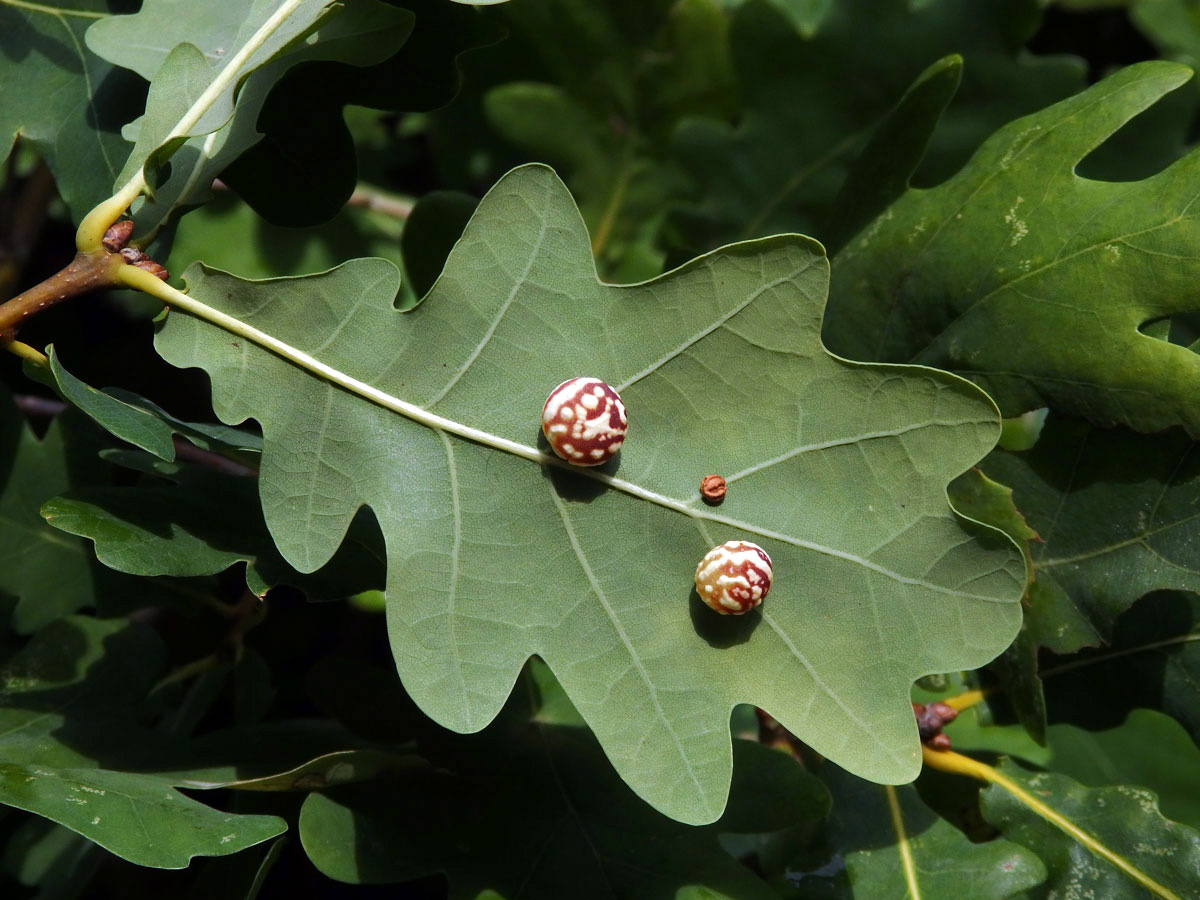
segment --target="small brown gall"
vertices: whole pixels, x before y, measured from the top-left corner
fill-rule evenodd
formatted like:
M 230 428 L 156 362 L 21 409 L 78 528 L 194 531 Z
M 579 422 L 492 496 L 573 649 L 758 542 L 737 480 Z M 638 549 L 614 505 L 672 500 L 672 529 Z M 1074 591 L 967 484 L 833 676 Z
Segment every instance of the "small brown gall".
M 707 503 L 714 505 L 718 504 L 724 499 L 726 492 L 726 482 L 722 476 L 715 474 L 710 474 L 703 477 L 700 483 L 700 492 L 703 500 Z
M 696 590 L 702 601 L 718 613 L 738 615 L 748 612 L 762 603 L 770 589 L 773 576 L 772 563 L 767 553 L 756 544 L 744 541 L 729 541 L 709 551 L 700 562 L 695 573 Z
M 564 382 L 552 390 L 544 405 L 542 416 L 543 433 L 556 455 L 577 466 L 595 466 L 604 464 L 620 450 L 628 429 L 626 410 L 617 392 L 598 378 L 577 377 Z

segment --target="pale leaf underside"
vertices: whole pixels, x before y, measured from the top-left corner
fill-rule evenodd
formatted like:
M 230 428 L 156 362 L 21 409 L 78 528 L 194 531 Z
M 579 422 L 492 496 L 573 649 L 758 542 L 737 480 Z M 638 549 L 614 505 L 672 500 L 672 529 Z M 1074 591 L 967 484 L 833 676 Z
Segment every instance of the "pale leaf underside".
M 510 173 L 485 198 L 430 295 L 411 313 L 392 309 L 399 275 L 385 260 L 362 259 L 317 276 L 252 283 L 195 266 L 187 274 L 191 298 L 225 314 L 229 332 L 173 311 L 158 339 L 159 352 L 176 365 L 204 367 L 213 379 L 215 408 L 226 423 L 258 418 L 264 431 L 261 491 L 267 522 L 285 558 L 304 572 L 320 566 L 335 551 L 357 509 L 370 505 L 388 542 L 388 624 L 398 670 L 415 700 L 440 723 L 463 732 L 482 728 L 498 712 L 527 657 L 537 653 L 550 665 L 626 780 L 657 808 L 686 822 L 708 822 L 720 815 L 730 778 L 729 711 L 738 701 L 762 705 L 816 750 L 858 774 L 886 782 L 912 779 L 921 759 L 907 689 L 921 673 L 979 666 L 1003 650 L 1017 630 L 1024 568 L 1015 547 L 996 534 L 973 537 L 955 520 L 946 501 L 945 484 L 989 450 L 999 433 L 994 407 L 970 384 L 931 369 L 849 363 L 828 355 L 818 339 L 829 270 L 819 244 L 790 235 L 722 248 L 650 283 L 619 287 L 599 283 L 578 209 L 552 171 L 532 165 Z M 540 406 L 553 386 L 574 375 L 596 375 L 619 389 L 631 414 L 631 434 L 612 471 L 571 473 L 541 451 Z M 700 604 L 691 587 L 694 565 L 711 545 L 733 538 L 754 539 L 774 557 L 775 585 L 763 609 L 740 618 L 717 617 Z M 730 492 L 721 508 L 700 501 L 698 480 L 712 471 L 726 475 Z M 324 378 L 255 345 L 268 339 Z

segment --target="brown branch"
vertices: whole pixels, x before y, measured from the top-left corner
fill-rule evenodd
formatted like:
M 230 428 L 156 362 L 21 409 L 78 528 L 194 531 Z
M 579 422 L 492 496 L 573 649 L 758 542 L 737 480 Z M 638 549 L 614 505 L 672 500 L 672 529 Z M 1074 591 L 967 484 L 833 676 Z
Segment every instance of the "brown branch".
M 120 220 L 110 225 L 103 237 L 102 246 L 95 250 L 77 252 L 72 263 L 54 275 L 0 306 L 0 343 L 13 341 L 20 325 L 29 317 L 66 299 L 101 288 L 125 286 L 116 275 L 122 266 L 131 265 L 141 268 L 164 281 L 169 275 L 162 266 L 145 255 L 139 248 L 126 246 L 134 227 L 132 220 Z
M 58 415 L 68 408 L 67 404 L 61 401 L 34 395 L 22 394 L 14 394 L 13 398 L 19 410 L 29 418 L 52 418 Z
M 176 436 L 173 440 L 177 459 L 209 468 L 220 473 L 241 477 L 256 477 L 258 473 L 257 468 L 217 452 L 203 449 L 193 444 L 184 438 Z M 19 410 L 29 418 L 54 418 L 68 408 L 68 404 L 59 400 L 26 394 L 15 394 L 14 400 Z
M 254 477 L 259 474 L 256 468 L 216 452 L 203 449 L 192 444 L 184 439 L 176 437 L 174 442 L 177 459 L 201 465 L 222 473 L 242 477 Z
M 96 253 L 78 253 L 69 265 L 57 273 L 0 306 L 0 339 L 12 339 L 20 325 L 28 318 L 69 298 L 101 288 L 118 286 L 115 271 L 127 262 L 118 255 L 104 250 Z
M 415 204 L 411 198 L 397 196 L 385 193 L 379 189 L 366 185 L 360 184 L 353 192 L 346 205 L 365 208 L 371 211 L 405 221 L 411 213 Z
M 4 233 L 0 237 L 0 297 L 8 297 L 16 285 L 32 250 L 55 191 L 53 176 L 45 163 L 41 162 L 23 182 L 17 197 L 6 196 L 1 227 Z M 16 157 L 15 153 L 10 156 L 10 161 Z M 7 196 L 11 190 L 5 190 Z

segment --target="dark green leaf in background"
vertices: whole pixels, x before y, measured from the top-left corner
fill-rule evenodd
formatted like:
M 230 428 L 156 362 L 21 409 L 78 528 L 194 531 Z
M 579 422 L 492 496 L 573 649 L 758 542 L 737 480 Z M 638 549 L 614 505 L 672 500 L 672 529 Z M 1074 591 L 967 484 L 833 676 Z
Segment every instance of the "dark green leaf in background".
M 1001 529 L 1021 547 L 1026 566 L 1027 582 L 1023 604 L 1025 609 L 1021 629 L 1013 643 L 991 664 L 991 671 L 998 673 L 1005 690 L 1005 698 L 1013 707 L 1019 720 L 1037 741 L 1043 741 L 1046 720 L 1045 703 L 1038 674 L 1039 624 L 1053 618 L 1045 600 L 1045 583 L 1034 581 L 1034 569 L 1030 546 L 1041 539 L 1014 504 L 1012 489 L 993 480 L 976 467 L 955 479 L 948 488 L 951 502 L 959 513 Z M 995 450 L 993 456 L 1003 451 Z
M 333 59 L 364 66 L 386 58 L 407 38 L 412 26 L 412 15 L 374 0 L 355 0 L 330 6 L 323 0 L 305 0 L 237 70 L 237 75 L 188 132 L 188 139 L 173 150 L 169 173 L 161 183 L 150 177 L 155 196 L 145 198 L 134 211 L 140 232 L 155 232 L 164 225 L 174 209 L 206 199 L 212 181 L 224 167 L 261 138 L 256 122 L 271 87 L 293 66 L 303 61 Z M 117 181 L 124 183 L 149 163 L 153 169 L 169 132 L 274 11 L 275 6 L 260 4 L 248 10 L 242 0 L 226 0 L 202 5 L 174 0 L 152 0 L 136 14 L 103 19 L 87 31 L 88 48 L 112 64 L 131 69 L 152 82 L 144 116 L 125 128 L 127 138 L 137 141 Z
M 0 593 L 17 599 L 11 626 L 20 633 L 33 632 L 60 616 L 97 603 L 90 554 L 84 543 L 47 526 L 37 512 L 43 501 L 72 487 L 98 483 L 102 478 L 102 464 L 95 457 L 96 449 L 86 432 L 78 428 L 70 441 L 65 434 L 78 422 L 66 418 L 54 421 L 40 442 L 7 395 L 0 390 Z
M 119 132 L 123 124 L 140 113 L 145 93 L 145 85 L 88 51 L 84 44 L 87 28 L 108 16 L 108 4 L 102 0 L 64 0 L 46 4 L 0 4 L 0 83 L 3 87 L 3 101 L 0 105 L 0 159 L 6 158 L 18 134 L 29 139 L 53 172 L 58 191 L 68 205 L 73 218 L 78 219 L 111 193 L 112 184 L 124 163 L 129 147 Z
M 1107 636 L 1117 616 L 1144 594 L 1161 589 L 1200 590 L 1200 560 L 1195 551 L 1200 542 L 1200 461 L 1193 442 L 1178 429 L 1155 435 L 1140 435 L 1124 429 L 1097 429 L 1083 422 L 1050 416 L 1035 447 L 1019 453 L 995 451 L 980 466 L 990 477 L 1012 488 L 1015 504 L 1042 540 L 1029 544 L 1040 591 L 1067 595 L 1070 612 L 1034 596 L 1034 614 L 1030 622 L 1038 643 L 1063 654 Z
M 234 453 L 242 451 L 258 452 L 261 448 L 261 441 L 255 434 L 223 426 L 182 422 L 143 398 L 116 389 L 106 392 L 93 388 L 65 370 L 52 345 L 46 347 L 49 363 L 46 368 L 27 364 L 25 371 L 28 376 L 54 389 L 62 399 L 74 406 L 111 434 L 167 461 L 175 460 L 174 435 L 182 435 L 204 450 L 219 450 Z
M 1193 592 L 1165 591 L 1149 594 L 1117 619 L 1109 645 L 1097 650 L 1086 650 L 1070 658 L 1047 661 L 1045 684 L 1051 720 L 1072 722 L 1093 730 L 1119 726 L 1128 712 L 1137 707 L 1157 708 L 1181 723 L 1195 740 L 1200 740 L 1200 598 Z
M 1178 722 L 1155 710 L 1134 709 L 1120 727 L 1098 732 L 1089 731 L 1067 724 L 1052 725 L 1048 733 L 1048 741 L 1052 754 L 1046 766 L 1055 772 L 1066 775 L 1085 785 L 1096 787 L 1118 784 L 1142 786 L 1156 792 L 1163 816 L 1200 829 L 1200 749 Z
M 231 191 L 222 193 L 181 220 L 172 241 L 170 255 L 165 263 L 168 270 L 180 273 L 192 262 L 202 256 L 216 267 L 241 273 L 246 277 L 259 278 L 277 277 L 332 268 L 347 258 L 363 255 L 387 258 L 400 265 L 401 259 L 399 245 L 404 223 L 395 217 L 360 207 L 347 206 L 324 224 L 307 228 L 278 226 L 265 221 L 235 194 Z
M 904 193 L 927 148 L 930 139 L 946 107 L 958 89 L 962 78 L 963 61 L 959 55 L 951 55 L 936 62 L 921 74 L 892 110 L 878 125 L 860 154 L 847 171 L 844 182 L 831 207 L 828 218 L 817 230 L 830 255 L 836 254 L 845 243 Z
M 4 849 L 3 859 L 0 863 L 23 887 L 38 887 L 37 900 L 70 900 L 82 896 L 91 877 L 106 855 L 98 845 L 84 837 L 47 819 L 31 816 L 13 833 Z
M 433 872 L 445 872 L 450 882 L 450 900 L 467 900 L 490 888 L 504 895 L 559 900 L 567 884 L 574 898 L 630 897 L 639 900 L 674 900 L 687 885 L 703 886 L 705 897 L 768 900 L 774 896 L 767 886 L 723 851 L 717 841 L 719 831 L 783 826 L 823 816 L 829 804 L 820 783 L 785 755 L 749 742 L 736 742 L 735 778 L 727 818 L 707 827 L 687 827 L 654 812 L 622 785 L 585 729 L 534 725 L 506 751 L 507 760 L 470 774 L 424 773 L 391 784 L 371 783 L 310 795 L 300 818 L 300 837 L 313 863 L 328 876 L 351 883 L 383 883 L 408 880 Z
M 300 574 L 282 560 L 269 536 L 258 503 L 255 479 L 192 467 L 176 468 L 165 473 L 167 479 L 151 478 L 134 487 L 100 487 L 75 491 L 46 501 L 40 509 L 47 522 L 62 532 L 92 539 L 98 560 L 115 570 L 135 575 L 166 575 L 184 577 L 216 574 L 239 562 L 249 562 L 246 578 L 251 591 L 261 596 L 271 587 L 283 583 L 302 589 L 313 600 L 342 598 L 362 590 L 379 587 L 384 581 L 381 551 L 368 521 L 360 520 L 331 562 L 313 574 Z M 229 510 L 240 511 L 232 519 Z
M 963 57 L 963 89 L 948 111 L 929 149 L 925 179 L 948 176 L 995 127 L 1063 97 L 1083 84 L 1079 64 L 1067 59 L 1038 60 L 1017 50 L 1038 19 L 1038 5 L 1028 0 L 938 0 L 917 4 L 901 0 L 843 0 L 833 4 L 810 38 L 796 32 L 777 8 L 764 2 L 746 2 L 736 9 L 730 29 L 731 49 L 746 111 L 736 128 L 700 117 L 683 125 L 674 139 L 678 157 L 697 182 L 700 200 L 678 219 L 702 250 L 726 241 L 794 231 L 825 239 L 822 229 L 853 161 L 868 138 L 923 70 L 950 53 Z M 917 160 L 927 138 L 919 129 L 916 135 L 897 135 L 906 143 L 898 152 L 897 177 L 907 178 L 914 149 Z M 843 223 L 835 234 L 842 240 Z
M 274 224 L 292 228 L 326 222 L 347 200 L 361 175 L 362 161 L 355 165 L 355 154 L 363 155 L 364 143 L 349 119 L 355 112 L 347 104 L 391 112 L 434 110 L 451 100 L 460 88 L 459 61 L 464 54 L 500 40 L 504 32 L 494 19 L 464 4 L 443 0 L 389 0 L 414 18 L 411 35 L 395 53 L 373 64 L 364 59 L 315 61 L 296 66 L 280 79 L 268 95 L 256 126 L 265 136 L 224 170 L 221 177 L 261 215 Z M 394 166 L 395 140 L 389 142 L 386 163 Z M 331 264 L 367 252 L 362 249 L 341 255 Z M 277 275 L 316 269 L 295 267 Z M 462 142 L 462 135 L 452 135 L 453 142 Z
M 905 900 L 913 895 L 907 882 L 900 847 L 903 843 L 912 857 L 915 883 L 922 900 L 1002 900 L 1044 881 L 1045 869 L 1034 852 L 1004 839 L 974 844 L 956 826 L 944 820 L 923 803 L 913 786 L 893 788 L 899 809 L 899 826 L 888 803 L 885 787 L 866 782 L 832 766 L 825 766 L 821 776 L 833 796 L 830 842 L 844 856 L 854 896 L 876 900 Z
M 460 237 L 477 205 L 475 198 L 461 192 L 434 191 L 424 195 L 413 208 L 401 239 L 405 271 L 409 280 L 409 286 L 416 298 L 424 297 L 437 279 L 454 244 Z
M 669 138 L 680 118 L 696 112 L 726 118 L 733 114 L 735 94 L 727 44 L 728 21 L 714 0 L 597 5 L 586 0 L 564 0 L 555 3 L 507 5 L 501 12 L 510 29 L 540 58 L 546 81 L 518 80 L 492 88 L 483 99 L 483 108 L 493 129 L 535 159 L 558 167 L 577 198 L 602 271 L 618 280 L 632 281 L 657 275 L 663 268 L 658 236 L 665 219 L 663 210 L 685 187 L 681 173 L 670 159 Z
M 1088 788 L 1063 775 L 1043 773 L 1033 774 L 1008 761 L 999 768 L 1003 774 L 1088 833 L 1134 867 L 1186 900 L 1200 897 L 1200 832 L 1162 817 L 1153 793 L 1143 788 L 1127 786 Z M 1061 896 L 1092 896 L 1109 900 L 1126 900 L 1156 896 L 1106 860 L 1099 858 L 998 786 L 989 786 L 982 794 L 983 815 L 1008 839 L 1034 850 L 1048 869 L 1048 888 Z
M 161 665 L 161 645 L 149 630 L 121 620 L 100 620 L 77 617 L 55 621 L 0 670 L 0 802 L 37 813 L 93 840 L 111 852 L 142 865 L 170 868 L 185 867 L 193 856 L 229 854 L 280 834 L 287 825 L 276 817 L 228 815 L 189 798 L 171 788 L 178 781 L 152 773 L 171 746 L 165 736 L 136 724 L 134 703 L 145 694 Z
M 1200 232 L 1192 210 L 1200 156 L 1192 154 L 1153 177 L 1125 184 L 1080 179 L 1073 167 L 1122 124 L 1191 77 L 1191 71 L 1171 63 L 1145 63 L 1126 68 L 1075 97 L 1004 127 L 991 138 L 956 177 L 931 190 L 911 190 L 838 255 L 823 336 L 831 349 L 850 358 L 912 362 L 946 368 L 972 378 L 991 394 L 1006 416 L 1043 406 L 1088 418 L 1101 425 L 1122 423 L 1147 432 L 1178 424 L 1200 433 L 1200 406 L 1194 398 L 1200 358 L 1190 350 L 1140 333 L 1145 323 L 1196 308 L 1194 282 L 1198 271 L 1192 249 Z

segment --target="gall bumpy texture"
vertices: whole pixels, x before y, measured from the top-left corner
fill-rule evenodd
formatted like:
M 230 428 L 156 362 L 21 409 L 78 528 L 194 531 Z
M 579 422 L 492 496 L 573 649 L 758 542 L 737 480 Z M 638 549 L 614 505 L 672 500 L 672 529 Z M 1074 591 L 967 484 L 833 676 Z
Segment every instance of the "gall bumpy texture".
M 709 551 L 698 565 L 695 577 L 697 593 L 706 605 L 724 615 L 741 615 L 760 605 L 770 589 L 773 575 L 771 560 L 767 553 L 756 544 L 744 541 L 729 541 Z
M 616 391 L 600 379 L 589 377 L 577 377 L 562 383 L 551 392 L 544 405 L 542 416 L 543 432 L 553 451 L 564 460 L 579 466 L 596 466 L 605 463 L 620 450 L 626 435 L 628 424 L 625 407 Z

